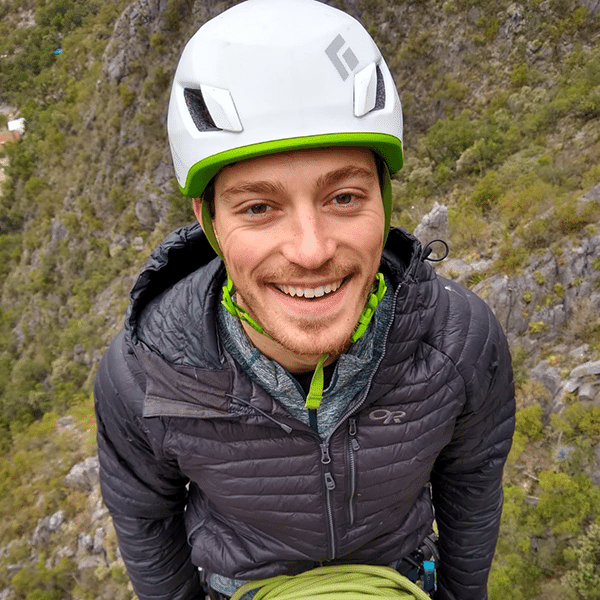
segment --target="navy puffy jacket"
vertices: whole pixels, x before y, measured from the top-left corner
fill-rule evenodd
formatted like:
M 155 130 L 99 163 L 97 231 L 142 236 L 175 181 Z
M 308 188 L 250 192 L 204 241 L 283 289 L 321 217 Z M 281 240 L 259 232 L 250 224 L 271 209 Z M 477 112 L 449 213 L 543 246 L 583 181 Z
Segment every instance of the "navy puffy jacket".
M 395 312 L 385 343 L 385 352 L 368 385 L 352 402 L 333 432 L 324 441 L 285 410 L 247 376 L 219 344 L 215 316 L 224 279 L 224 267 L 211 250 L 198 225 L 175 231 L 154 253 L 135 285 L 124 331 L 114 340 L 101 362 L 95 388 L 102 494 L 115 522 L 120 548 L 136 591 L 141 599 L 189 600 L 202 598 L 196 567 L 238 579 L 255 579 L 282 573 L 295 573 L 329 562 L 388 564 L 413 551 L 429 531 L 434 515 L 439 529 L 441 561 L 438 596 L 439 600 L 485 600 L 488 573 L 495 548 L 502 503 L 502 470 L 510 446 L 514 423 L 514 395 L 509 351 L 502 330 L 484 301 L 457 284 L 438 277 L 423 259 L 419 241 L 400 229 L 391 229 L 381 267 L 395 286 Z M 152 311 L 155 331 L 143 332 L 141 315 Z M 160 350 L 167 347 L 182 359 L 167 363 Z

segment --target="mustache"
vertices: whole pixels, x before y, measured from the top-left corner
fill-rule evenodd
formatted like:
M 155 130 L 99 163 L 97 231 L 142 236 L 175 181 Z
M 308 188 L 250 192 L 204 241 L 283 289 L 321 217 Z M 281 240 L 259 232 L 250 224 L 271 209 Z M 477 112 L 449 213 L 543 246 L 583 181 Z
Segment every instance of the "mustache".
M 335 264 L 328 264 L 313 270 L 303 268 L 297 265 L 290 265 L 277 269 L 271 268 L 257 271 L 256 275 L 259 280 L 267 283 L 272 282 L 285 283 L 286 281 L 303 280 L 337 280 L 342 279 L 359 272 L 359 266 L 355 263 L 337 263 Z

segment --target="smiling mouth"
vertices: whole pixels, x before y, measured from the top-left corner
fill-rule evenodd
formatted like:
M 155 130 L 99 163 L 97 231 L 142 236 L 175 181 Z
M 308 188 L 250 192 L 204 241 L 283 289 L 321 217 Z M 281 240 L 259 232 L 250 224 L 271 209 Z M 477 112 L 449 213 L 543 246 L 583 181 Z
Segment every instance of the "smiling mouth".
M 341 279 L 341 280 L 327 284 L 326 285 L 313 288 L 305 287 L 281 285 L 276 286 L 279 291 L 289 296 L 294 297 L 309 299 L 321 298 L 322 297 L 334 293 L 342 286 L 346 279 Z

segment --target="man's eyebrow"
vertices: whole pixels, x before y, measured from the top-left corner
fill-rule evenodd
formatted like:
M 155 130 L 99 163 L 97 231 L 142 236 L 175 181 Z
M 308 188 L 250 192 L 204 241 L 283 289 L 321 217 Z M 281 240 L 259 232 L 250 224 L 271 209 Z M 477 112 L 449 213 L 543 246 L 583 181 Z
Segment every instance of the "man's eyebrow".
M 316 186 L 318 188 L 323 188 L 335 185 L 343 182 L 348 179 L 354 179 L 358 178 L 366 180 L 378 180 L 377 172 L 361 167 L 349 165 L 324 174 L 317 179 Z
M 254 181 L 242 182 L 227 188 L 222 192 L 222 196 L 226 198 L 232 198 L 236 196 L 248 193 L 253 194 L 258 194 L 273 195 L 286 193 L 281 183 L 264 180 L 265 181 Z
M 348 179 L 357 178 L 368 180 L 377 180 L 378 176 L 374 171 L 361 167 L 349 165 L 334 170 L 320 176 L 317 180 L 315 186 L 317 188 L 323 188 L 335 185 L 343 182 Z M 281 182 L 274 182 L 266 180 L 260 181 L 252 181 L 242 182 L 227 188 L 220 194 L 227 199 L 231 199 L 236 196 L 248 193 L 253 194 L 259 194 L 272 195 L 285 194 L 285 188 Z

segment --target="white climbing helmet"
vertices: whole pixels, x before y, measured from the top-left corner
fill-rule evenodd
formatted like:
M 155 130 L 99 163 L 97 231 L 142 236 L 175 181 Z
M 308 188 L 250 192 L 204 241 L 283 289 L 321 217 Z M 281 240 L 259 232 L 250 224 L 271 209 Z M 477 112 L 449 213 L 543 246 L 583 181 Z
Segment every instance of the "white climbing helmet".
M 172 88 L 168 117 L 168 134 L 177 179 L 183 195 L 200 197 L 209 181 L 226 165 L 248 158 L 290 150 L 334 146 L 358 146 L 371 148 L 379 154 L 392 174 L 402 167 L 402 113 L 400 100 L 390 72 L 378 48 L 364 27 L 348 14 L 315 0 L 246 0 L 204 24 L 188 42 L 179 61 Z M 389 189 L 384 202 L 387 232 L 391 211 L 391 193 Z

